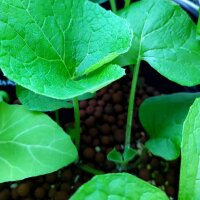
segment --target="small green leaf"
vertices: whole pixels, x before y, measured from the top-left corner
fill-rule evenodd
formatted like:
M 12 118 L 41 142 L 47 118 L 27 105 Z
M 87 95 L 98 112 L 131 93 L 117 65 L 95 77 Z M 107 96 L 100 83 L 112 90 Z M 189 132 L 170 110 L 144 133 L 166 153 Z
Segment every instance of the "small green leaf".
M 88 92 L 93 92 L 120 78 L 125 74 L 123 69 L 115 65 L 105 65 L 121 54 L 127 52 L 131 45 L 132 33 L 128 24 L 125 20 L 102 8 L 98 4 L 85 0 L 61 0 L 57 1 L 47 0 L 35 0 L 30 2 L 29 0 L 18 1 L 8 0 L 2 0 L 0 3 L 0 25 L 1 29 L 0 40 L 0 66 L 4 74 L 19 85 L 28 89 L 38 94 L 57 99 L 69 99 L 79 96 Z
M 200 96 L 200 93 L 177 93 L 173 94 L 149 98 L 143 102 L 139 110 L 139 117 L 142 124 L 150 137 L 146 144 L 147 148 L 155 155 L 160 156 L 167 160 L 173 160 L 177 158 L 180 154 L 180 150 L 182 135 L 182 131 L 183 123 L 185 119 L 188 112 L 189 108 L 192 104 L 194 102 L 195 98 Z
M 168 200 L 167 196 L 161 190 L 146 182 L 134 176 L 127 173 L 117 173 L 115 174 L 97 175 L 78 189 L 78 191 L 69 199 L 72 200 L 109 200 L 163 200 Z
M 134 159 L 137 154 L 137 150 L 136 150 L 132 148 L 126 148 L 123 153 L 123 159 L 125 163 L 127 163 L 132 160 Z
M 16 105 L 9 105 L 1 101 L 0 106 L 0 175 L 0 182 L 13 181 L 29 177 L 36 176 L 52 172 L 57 170 L 62 167 L 66 166 L 73 162 L 77 159 L 77 151 L 70 138 L 57 124 L 46 115 L 38 112 L 32 112 L 25 109 L 24 106 Z
M 181 165 L 179 193 L 179 200 L 199 200 L 200 198 L 200 144 L 200 98 L 197 98 L 191 107 L 184 123 L 183 130 L 183 137 L 181 147 Z
M 73 108 L 73 106 L 72 102 L 68 102 L 67 100 L 59 100 L 37 94 L 31 91 L 20 86 L 17 86 L 16 93 L 17 91 L 17 96 L 21 103 L 26 106 L 29 110 L 38 111 L 42 111 L 44 112 L 49 111 L 53 111 L 57 110 L 61 108 Z
M 135 3 L 119 12 L 119 15 L 127 19 L 131 26 L 133 31 L 134 37 L 132 42 L 132 46 L 128 53 L 122 55 L 117 63 L 124 65 L 135 64 L 138 59 L 146 61 L 156 70 L 161 74 L 169 79 L 182 85 L 191 86 L 196 85 L 200 83 L 200 41 L 196 40 L 196 26 L 183 9 L 172 1 L 168 0 L 142 0 Z
M 108 153 L 107 158 L 108 160 L 113 162 L 117 164 L 119 164 L 123 163 L 123 159 L 121 153 L 120 152 L 115 149 L 117 148 L 113 148 L 113 150 Z
M 3 101 L 9 102 L 10 99 L 8 94 L 4 91 L 0 91 L 0 102 Z

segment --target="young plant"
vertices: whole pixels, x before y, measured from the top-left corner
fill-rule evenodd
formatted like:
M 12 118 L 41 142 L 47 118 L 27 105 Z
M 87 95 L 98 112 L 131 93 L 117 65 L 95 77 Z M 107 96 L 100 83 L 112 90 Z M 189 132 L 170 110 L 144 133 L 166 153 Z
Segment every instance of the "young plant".
M 127 21 L 105 10 L 98 5 L 85 0 L 72 0 L 50 1 L 38 0 L 31 2 L 27 0 L 23 1 L 15 1 L 9 0 L 0 2 L 0 24 L 1 28 L 0 41 L 0 67 L 4 74 L 10 79 L 16 82 L 17 86 L 17 93 L 19 98 L 30 110 L 43 111 L 52 111 L 64 107 L 74 107 L 75 119 L 75 128 L 73 137 L 78 150 L 80 143 L 80 117 L 78 103 L 78 99 L 91 97 L 94 92 L 99 89 L 120 78 L 125 74 L 124 69 L 117 65 L 109 63 L 118 56 L 123 53 L 127 52 L 131 44 L 132 34 Z M 13 106 L 9 112 L 10 107 L 2 106 L 6 113 L 11 114 L 16 110 L 20 110 L 13 117 L 11 123 L 15 124 L 14 120 L 20 119 L 20 116 L 26 114 L 30 117 L 29 121 L 34 120 L 39 124 L 37 130 L 34 124 L 23 125 L 19 122 L 19 127 L 9 133 L 12 134 L 11 141 L 18 137 L 23 140 L 26 139 L 27 144 L 21 145 L 22 147 L 26 147 L 31 155 L 30 158 L 35 162 L 29 162 L 31 169 L 35 166 L 36 162 L 41 163 L 42 169 L 38 174 L 47 173 L 51 171 L 48 166 L 43 164 L 42 158 L 38 159 L 32 151 L 31 146 L 27 141 L 31 141 L 34 133 L 34 143 L 44 144 L 50 147 L 46 149 L 51 154 L 51 145 L 58 145 L 57 140 L 61 141 L 59 134 L 60 130 L 57 130 L 58 136 L 51 134 L 55 139 L 48 136 L 51 129 L 55 131 L 50 125 L 45 124 L 46 129 L 43 128 L 44 121 L 43 116 L 38 118 L 38 120 L 32 119 L 35 115 L 35 112 L 27 111 L 21 106 Z M 72 157 L 69 161 L 60 158 L 62 162 L 59 166 L 64 166 L 75 160 L 77 155 L 72 144 L 68 145 L 60 142 L 60 148 L 59 152 L 66 156 L 72 152 Z M 10 180 L 20 179 L 14 171 L 21 167 L 15 166 L 10 173 L 5 171 L 5 176 L 8 176 Z M 11 149 L 7 150 L 3 158 L 6 163 L 10 155 Z M 25 154 L 19 154 L 19 156 L 12 159 L 21 160 L 26 159 Z M 24 173 L 21 179 L 35 174 L 31 171 L 29 174 Z M 2 123 L 2 132 L 7 124 Z M 63 152 L 63 148 L 67 148 L 69 152 Z M 34 131 L 38 131 L 41 134 L 36 135 Z M 5 132 L 1 136 L 9 134 Z M 21 149 L 15 149 L 17 153 L 17 150 L 22 151 Z M 41 150 L 41 155 L 45 152 Z M 54 168 L 58 169 L 57 164 Z M 23 128 L 25 128 L 21 131 L 17 131 Z M 59 157 L 55 155 L 54 158 Z M 39 120 L 41 120 L 41 126 Z
M 96 176 L 91 180 L 87 183 L 80 187 L 78 191 L 69 199 L 72 200 L 76 200 L 83 199 L 87 200 L 94 199 L 98 200 L 115 199 L 134 200 L 138 199 L 149 200 L 168 200 L 167 196 L 159 189 L 151 185 L 136 177 L 126 173 L 119 173 L 117 174 L 112 174 L 100 175 Z M 181 147 L 181 165 L 180 180 L 179 193 L 178 200 L 195 200 L 199 199 L 200 194 L 199 187 L 199 173 L 200 169 L 199 164 L 200 159 L 199 158 L 200 151 L 199 147 L 200 127 L 200 98 L 197 98 L 191 107 L 184 122 L 182 133 L 183 137 Z
M 139 70 L 141 61 L 146 61 L 163 76 L 181 85 L 188 86 L 193 86 L 200 83 L 199 77 L 200 73 L 200 42 L 196 38 L 196 26 L 187 14 L 176 4 L 169 0 L 163 0 L 159 1 L 155 0 L 150 1 L 146 0 L 143 0 L 132 4 L 127 8 L 122 9 L 117 13 L 124 18 L 130 23 L 134 36 L 132 41 L 132 45 L 129 51 L 117 58 L 115 62 L 123 66 L 128 65 L 132 65 L 133 77 L 130 94 L 126 130 L 125 150 L 130 148 L 132 121 L 134 104 L 135 94 Z M 163 144 L 155 143 L 161 145 Z

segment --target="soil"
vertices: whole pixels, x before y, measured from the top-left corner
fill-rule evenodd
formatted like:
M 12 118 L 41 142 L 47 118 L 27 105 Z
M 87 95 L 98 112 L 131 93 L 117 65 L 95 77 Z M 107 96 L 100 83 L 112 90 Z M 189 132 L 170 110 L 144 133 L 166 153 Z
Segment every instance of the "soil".
M 82 169 L 81 165 L 86 165 L 94 168 L 106 173 L 111 172 L 119 172 L 115 164 L 107 160 L 107 155 L 114 147 L 120 151 L 123 151 L 124 145 L 125 128 L 127 111 L 127 104 L 131 82 L 131 76 L 127 74 L 127 76 L 117 81 L 105 88 L 100 90 L 93 99 L 82 101 L 80 103 L 81 122 L 82 132 L 81 136 L 80 157 L 79 163 L 71 165 L 56 172 L 50 174 L 32 178 L 30 178 L 20 181 L 0 184 L 0 200 L 38 200 L 42 199 L 49 200 L 66 200 L 85 182 L 86 182 L 92 178 L 93 174 L 89 173 Z M 153 155 L 148 151 L 140 157 L 136 157 L 131 163 L 131 168 L 128 172 L 135 175 L 152 184 L 157 186 L 166 192 L 168 196 L 173 199 L 177 199 L 180 160 L 169 162 Z M 136 95 L 135 108 L 132 131 L 132 147 L 138 149 L 141 153 L 145 143 L 148 138 L 138 119 L 138 108 L 143 101 L 150 96 L 160 95 L 160 93 L 152 87 L 146 85 L 144 79 L 140 76 Z M 59 112 L 62 118 L 61 123 L 64 130 L 73 120 L 73 110 L 68 110 L 71 115 L 71 117 L 67 119 L 62 117 L 66 114 L 66 110 L 61 109 Z M 49 113 L 52 117 L 55 113 Z M 17 103 L 16 99 L 13 103 Z

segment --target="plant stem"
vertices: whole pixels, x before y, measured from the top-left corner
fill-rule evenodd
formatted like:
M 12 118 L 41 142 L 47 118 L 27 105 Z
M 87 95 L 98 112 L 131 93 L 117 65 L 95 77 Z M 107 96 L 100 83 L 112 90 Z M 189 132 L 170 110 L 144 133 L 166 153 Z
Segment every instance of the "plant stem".
M 75 122 L 75 134 L 74 136 L 75 140 L 75 144 L 77 148 L 77 150 L 79 150 L 80 144 L 80 136 L 81 132 L 80 123 L 80 114 L 79 107 L 78 98 L 76 97 L 74 98 L 73 99 L 74 114 Z
M 131 0 L 125 0 L 125 4 L 124 8 L 127 8 L 130 4 Z
M 58 125 L 60 124 L 59 110 L 56 110 L 55 113 L 55 119 Z
M 104 172 L 91 167 L 87 165 L 79 164 L 81 165 L 77 165 L 77 167 L 91 174 L 97 175 L 106 174 Z
M 131 87 L 129 101 L 128 109 L 127 120 L 126 128 L 125 143 L 125 149 L 128 148 L 126 149 L 130 148 L 131 138 L 132 121 L 133 119 L 134 105 L 135 95 L 137 83 L 139 70 L 141 60 L 140 59 L 139 57 L 135 66 L 134 65 L 133 73 L 133 77 Z
M 114 0 L 109 0 L 112 12 L 116 13 L 117 11 L 116 1 Z

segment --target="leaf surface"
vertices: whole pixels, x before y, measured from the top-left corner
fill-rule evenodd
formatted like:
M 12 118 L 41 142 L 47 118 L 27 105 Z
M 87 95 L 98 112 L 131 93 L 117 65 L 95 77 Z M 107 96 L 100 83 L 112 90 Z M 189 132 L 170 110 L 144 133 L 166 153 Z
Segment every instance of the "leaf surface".
M 173 160 L 177 158 L 180 154 L 180 148 L 181 144 L 183 123 L 187 115 L 189 108 L 192 104 L 194 102 L 195 98 L 200 96 L 200 93 L 177 93 L 173 94 L 149 98 L 143 102 L 139 110 L 139 114 L 140 120 L 142 124 L 146 130 L 150 138 L 146 143 L 147 148 L 155 155 L 160 156 L 167 160 Z
M 36 176 L 52 172 L 73 162 L 77 159 L 77 151 L 70 138 L 54 121 L 44 114 L 37 112 L 32 112 L 25 109 L 24 106 L 16 105 L 9 105 L 1 101 L 0 106 L 0 178 L 0 182 L 13 181 L 29 177 Z
M 133 4 L 120 12 L 118 14 L 128 20 L 132 28 L 134 36 L 131 49 L 125 54 L 120 57 L 117 63 L 123 65 L 136 64 L 137 59 L 146 61 L 156 70 L 161 74 L 170 80 L 182 85 L 191 86 L 199 84 L 200 82 L 199 75 L 200 77 L 200 42 L 196 38 L 196 26 L 190 18 L 182 8 L 170 0 L 142 0 Z
M 0 66 L 5 75 L 19 85 L 39 94 L 58 99 L 69 99 L 91 91 L 95 91 L 116 80 L 124 75 L 124 70 L 117 66 L 105 65 L 121 54 L 127 52 L 131 44 L 132 33 L 126 21 L 110 12 L 103 9 L 99 5 L 86 0 L 75 0 L 71 1 L 67 0 L 37 0 L 33 1 L 25 0 L 2 0 L 0 3 L 0 25 L 1 29 L 0 40 Z
M 96 176 L 88 182 L 81 186 L 78 190 L 70 199 L 71 200 L 79 200 L 81 199 L 88 200 L 123 200 L 168 200 L 167 196 L 159 189 L 140 179 L 134 176 L 127 173 L 117 173 L 115 174 L 110 174 L 100 175 Z
M 183 130 L 183 137 L 181 147 L 181 165 L 179 193 L 179 200 L 199 200 L 200 198 L 200 139 L 199 141 L 200 135 L 200 98 L 197 98 L 191 107 L 184 123 Z

